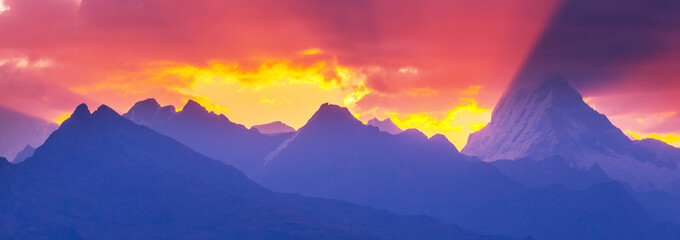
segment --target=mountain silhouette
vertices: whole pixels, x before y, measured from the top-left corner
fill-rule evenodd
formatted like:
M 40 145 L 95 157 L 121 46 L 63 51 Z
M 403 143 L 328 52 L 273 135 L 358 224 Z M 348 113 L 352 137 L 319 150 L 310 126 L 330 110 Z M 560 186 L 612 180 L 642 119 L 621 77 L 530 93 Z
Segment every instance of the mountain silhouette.
M 510 179 L 492 165 L 459 153 L 450 145 L 449 151 L 440 151 L 446 145 L 443 136 L 428 138 L 417 130 L 408 130 L 396 135 L 383 132 L 372 126 L 367 126 L 355 119 L 347 109 L 334 105 L 324 104 L 304 126 L 268 161 L 260 184 L 273 190 L 326 198 L 338 199 L 404 214 L 426 214 L 477 231 L 518 237 L 531 236 L 537 239 L 619 239 L 624 238 L 639 239 L 650 238 L 673 239 L 672 230 L 653 221 L 649 217 L 623 186 L 612 181 L 596 182 L 579 190 L 573 190 L 554 184 L 537 188 L 528 188 Z M 595 236 L 593 232 L 601 233 Z
M 31 239 L 451 239 L 504 239 L 480 236 L 426 217 L 406 217 L 338 201 L 317 199 L 293 195 L 274 193 L 261 187 L 247 178 L 243 173 L 221 162 L 206 157 L 172 139 L 122 117 L 113 110 L 103 105 L 92 114 L 83 103 L 35 152 L 33 156 L 16 165 L 9 165 L 5 159 L 0 159 L 0 206 L 0 238 Z
M 6 158 L 2 157 L 0 157 L 0 171 L 2 171 L 4 169 L 8 169 L 12 165 Z
M 0 106 L 0 155 L 9 158 L 16 156 L 27 145 L 38 146 L 42 144 L 52 131 L 54 131 L 58 126 L 57 124 L 51 123 L 41 119 L 27 115 L 5 107 Z
M 213 113 L 208 111 L 195 101 L 189 100 L 180 112 L 176 112 L 174 106 L 161 107 L 155 99 L 148 99 L 137 103 L 123 116 L 139 124 L 143 125 L 172 138 L 211 158 L 222 161 L 237 168 L 252 177 L 264 164 L 264 158 L 285 140 L 290 137 L 292 133 L 273 135 L 262 134 L 256 129 L 248 129 L 242 125 L 231 122 L 226 116 Z
M 483 129 L 470 135 L 468 142 L 462 152 L 473 156 L 477 156 L 486 161 L 505 159 L 511 160 L 524 158 L 543 159 L 556 155 L 561 156 L 578 168 L 588 169 L 596 163 L 611 178 L 625 182 L 640 191 L 661 190 L 680 194 L 679 184 L 680 172 L 676 164 L 680 159 L 671 160 L 656 158 L 653 149 L 637 145 L 609 121 L 606 116 L 597 112 L 585 103 L 581 95 L 562 78 L 552 78 L 535 87 L 526 87 L 508 90 L 495 107 L 491 121 Z
M 389 133 L 394 135 L 402 132 L 404 131 L 397 126 L 397 125 L 392 122 L 390 118 L 387 118 L 381 121 L 376 118 L 373 118 L 367 122 L 367 125 L 378 127 L 381 131 Z
M 253 129 L 257 129 L 260 133 L 269 135 L 294 132 L 296 130 L 295 129 L 291 127 L 280 121 L 275 121 L 270 123 L 258 125 L 254 125 L 250 128 Z
M 20 152 L 16 155 L 12 162 L 15 164 L 23 161 L 34 154 L 35 150 L 31 145 L 26 145 L 26 147 Z

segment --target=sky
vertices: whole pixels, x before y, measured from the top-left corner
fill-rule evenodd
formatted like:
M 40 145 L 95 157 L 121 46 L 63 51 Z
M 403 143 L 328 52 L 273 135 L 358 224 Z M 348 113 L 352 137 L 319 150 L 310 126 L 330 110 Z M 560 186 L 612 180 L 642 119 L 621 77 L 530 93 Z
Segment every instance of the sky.
M 106 104 L 120 113 L 126 112 L 135 102 L 153 97 L 163 105 L 183 106 L 190 98 L 236 122 L 248 126 L 280 120 L 295 128 L 303 126 L 321 104 L 327 102 L 347 107 L 361 120 L 390 118 L 401 128 L 417 128 L 429 135 L 444 133 L 459 149 L 464 146 L 470 133 L 480 129 L 490 120 L 492 109 L 508 86 L 533 82 L 547 74 L 563 74 L 594 108 L 607 116 L 626 133 L 635 138 L 653 137 L 680 147 L 680 43 L 680 4 L 670 0 L 635 1 L 631 0 L 481 0 L 477 1 L 305 0 L 266 1 L 262 0 L 0 0 L 0 105 L 55 122 L 64 121 L 79 103 L 91 105 Z

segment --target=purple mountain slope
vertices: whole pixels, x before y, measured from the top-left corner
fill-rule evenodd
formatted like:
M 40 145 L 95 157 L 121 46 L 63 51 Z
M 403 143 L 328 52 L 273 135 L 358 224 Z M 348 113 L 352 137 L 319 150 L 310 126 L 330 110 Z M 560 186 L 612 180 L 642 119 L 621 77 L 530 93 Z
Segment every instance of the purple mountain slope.
M 265 186 L 277 191 L 289 192 L 318 197 L 339 199 L 405 214 L 427 214 L 475 230 L 487 233 L 517 236 L 530 236 L 540 239 L 615 239 L 628 237 L 639 238 L 654 237 L 671 239 L 664 228 L 654 223 L 621 185 L 610 182 L 595 182 L 581 190 L 575 191 L 556 185 L 545 186 L 540 188 L 527 188 L 511 180 L 491 165 L 459 153 L 441 136 L 428 138 L 417 130 L 408 130 L 400 134 L 393 135 L 380 131 L 375 127 L 363 125 L 345 108 L 324 103 L 314 115 L 267 163 L 261 182 Z M 601 232 L 600 236 L 593 236 L 591 232 Z
M 53 123 L 49 123 L 43 120 L 0 106 L 0 156 L 8 157 L 8 158 L 16 156 L 27 145 L 38 146 L 42 144 L 52 131 L 53 131 L 59 126 Z
M 170 138 L 125 119 L 106 106 L 102 106 L 92 113 L 83 104 L 35 152 L 33 156 L 13 166 L 0 158 L 0 198 L 0 238 L 5 239 L 417 239 L 504 239 L 480 236 L 426 217 L 406 217 L 340 202 L 270 192 L 248 179 L 243 173 L 223 163 L 206 157 Z
M 272 134 L 277 134 L 294 132 L 296 130 L 295 129 L 291 127 L 280 121 L 276 121 L 270 123 L 258 125 L 254 125 L 250 128 L 253 129 L 257 129 L 260 133 L 265 134 L 271 135 Z
M 273 135 L 262 134 L 255 129 L 248 129 L 242 125 L 231 122 L 226 116 L 208 112 L 202 105 L 190 100 L 180 112 L 176 112 L 173 106 L 162 107 L 153 99 L 149 99 L 137 103 L 123 116 L 137 123 L 148 127 L 172 138 L 211 158 L 219 160 L 231 165 L 251 176 L 263 166 L 265 157 L 279 146 L 283 141 L 289 137 L 292 133 Z
M 680 171 L 677 167 L 677 163 L 680 159 L 675 160 L 656 158 L 652 149 L 637 145 L 603 115 L 594 110 L 584 102 L 582 96 L 563 79 L 555 78 L 544 82 L 538 86 L 510 89 L 499 102 L 494 110 L 490 123 L 481 130 L 470 135 L 468 142 L 462 152 L 489 161 L 504 159 L 519 159 L 524 158 L 543 159 L 556 155 L 563 156 L 569 163 L 586 170 L 596 163 L 613 179 L 623 181 L 641 191 L 658 190 L 680 193 Z
M 674 169 L 677 168 L 680 163 L 680 148 L 677 148 L 659 140 L 653 139 L 641 139 L 643 140 L 634 141 L 635 145 L 643 148 L 648 150 L 653 156 L 649 156 L 649 161 L 659 164 L 659 165 Z
M 538 160 L 526 158 L 514 160 L 498 160 L 490 163 L 497 168 L 504 174 L 512 179 L 521 183 L 525 186 L 534 187 L 541 187 L 548 186 L 552 184 L 559 184 L 574 190 L 586 189 L 591 186 L 612 181 L 600 167 L 596 163 L 589 169 L 580 169 L 570 166 L 566 160 L 559 156 L 554 156 L 542 160 Z
M 367 122 L 367 125 L 378 127 L 381 131 L 389 133 L 394 135 L 402 132 L 404 131 L 397 126 L 397 125 L 392 122 L 390 118 L 386 118 L 386 119 L 381 121 L 376 118 L 373 118 Z

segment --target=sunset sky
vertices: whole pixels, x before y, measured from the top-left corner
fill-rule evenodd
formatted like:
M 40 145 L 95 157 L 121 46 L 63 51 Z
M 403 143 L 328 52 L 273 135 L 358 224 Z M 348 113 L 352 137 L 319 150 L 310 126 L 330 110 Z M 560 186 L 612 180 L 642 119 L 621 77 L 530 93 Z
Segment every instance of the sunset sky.
M 0 0 L 0 105 L 55 122 L 65 119 L 78 104 L 84 102 L 90 105 L 106 104 L 123 114 L 137 101 L 152 97 L 164 105 L 182 106 L 190 98 L 238 123 L 248 126 L 280 120 L 296 128 L 301 127 L 321 104 L 327 102 L 348 107 L 361 120 L 390 117 L 401 128 L 417 128 L 429 135 L 442 132 L 460 149 L 465 145 L 468 135 L 484 126 L 490 120 L 492 108 L 509 85 L 540 80 L 544 74 L 561 74 L 583 94 L 589 104 L 608 117 L 627 134 L 636 138 L 653 137 L 680 147 L 680 3 L 672 0 L 635 1 L 631 0 L 571 1 L 548 0 L 404 1 L 382 0 L 266 0 Z

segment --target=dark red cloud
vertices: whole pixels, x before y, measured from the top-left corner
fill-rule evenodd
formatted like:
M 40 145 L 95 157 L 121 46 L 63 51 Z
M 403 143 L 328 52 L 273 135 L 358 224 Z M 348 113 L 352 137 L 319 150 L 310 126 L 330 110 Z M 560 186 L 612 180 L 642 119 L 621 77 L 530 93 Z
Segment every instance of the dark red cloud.
M 4 0 L 11 10 L 0 14 L 0 35 L 9 36 L 0 39 L 0 51 L 40 58 L 50 59 L 77 76 L 66 79 L 56 75 L 50 81 L 63 86 L 81 85 L 100 80 L 118 71 L 135 71 L 143 68 L 144 63 L 166 61 L 202 65 L 211 60 L 243 62 L 259 58 L 294 58 L 299 51 L 310 48 L 319 48 L 342 65 L 356 68 L 379 67 L 388 71 L 395 71 L 403 67 L 416 67 L 422 75 L 408 80 L 368 78 L 368 86 L 376 86 L 376 92 L 394 93 L 406 91 L 412 88 L 427 88 L 453 92 L 475 85 L 481 85 L 497 94 L 514 74 L 536 39 L 557 1 L 528 1 L 514 2 L 495 0 L 478 1 L 474 3 L 454 1 L 388 1 L 384 0 L 348 1 L 305 0 L 271 1 L 256 0 L 242 1 L 203 0 L 199 1 L 163 0 Z M 451 108 L 448 103 L 439 105 L 440 109 Z M 365 100 L 364 105 L 377 106 Z M 492 104 L 494 99 L 487 99 L 486 104 Z M 399 104 L 390 107 L 398 109 Z

